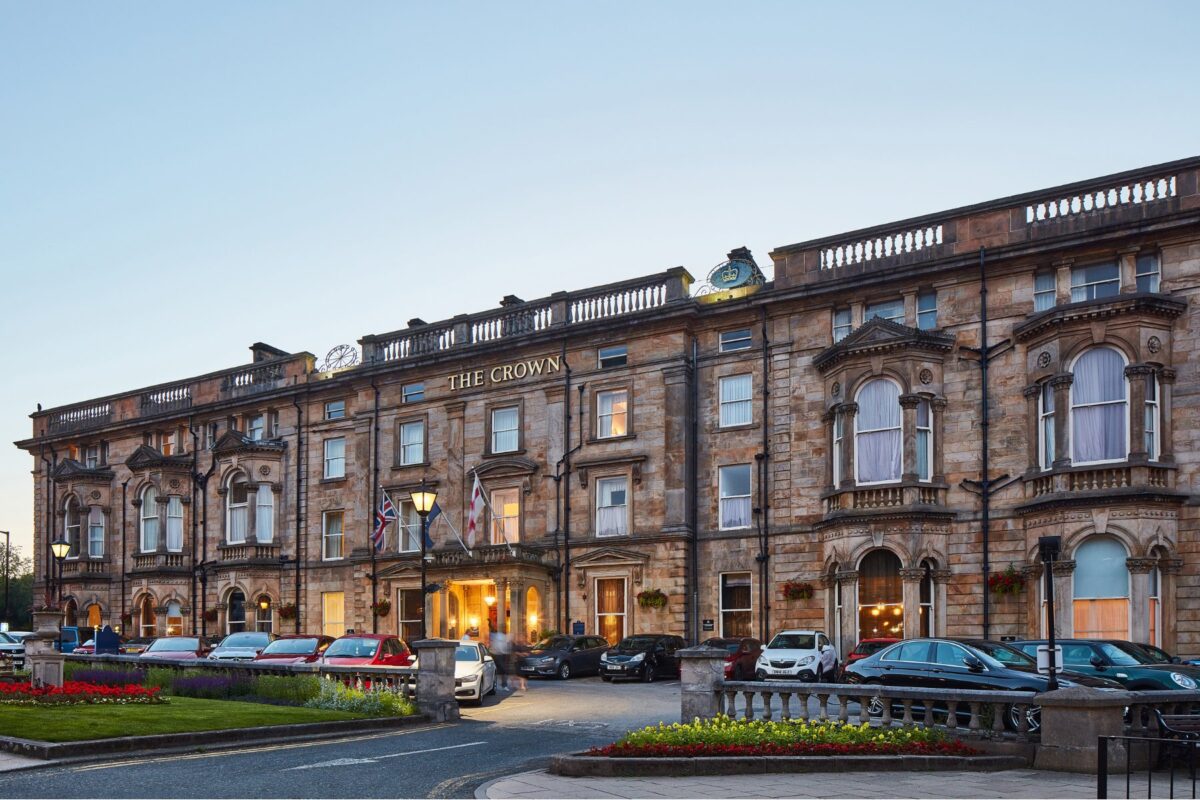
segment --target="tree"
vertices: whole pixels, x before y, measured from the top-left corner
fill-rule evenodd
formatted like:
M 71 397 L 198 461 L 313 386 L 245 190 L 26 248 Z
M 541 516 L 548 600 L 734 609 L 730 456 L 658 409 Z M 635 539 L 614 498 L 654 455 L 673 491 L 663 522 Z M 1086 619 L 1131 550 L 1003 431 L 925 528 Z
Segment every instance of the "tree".
M 32 623 L 31 612 L 33 601 L 32 595 L 33 579 L 32 562 L 30 558 L 23 556 L 19 546 L 12 545 L 10 553 L 6 553 L 6 543 L 0 542 L 0 620 L 7 620 L 13 630 L 28 630 Z M 9 605 L 7 609 L 3 607 L 3 588 L 5 576 L 9 585 L 8 593 Z M 4 573 L 7 565 L 7 577 Z

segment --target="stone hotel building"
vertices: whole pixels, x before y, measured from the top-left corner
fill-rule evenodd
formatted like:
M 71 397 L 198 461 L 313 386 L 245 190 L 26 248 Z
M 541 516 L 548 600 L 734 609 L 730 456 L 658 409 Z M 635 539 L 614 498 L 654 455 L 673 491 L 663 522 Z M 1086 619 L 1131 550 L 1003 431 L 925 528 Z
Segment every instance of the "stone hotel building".
M 614 640 L 627 633 L 663 631 L 695 641 L 715 635 L 765 635 L 786 627 L 823 628 L 845 652 L 860 636 L 1032 636 L 1045 630 L 1038 537 L 1060 535 L 1062 558 L 1053 567 L 1058 635 L 1122 637 L 1200 656 L 1200 511 L 1193 493 L 1200 431 L 1200 311 L 1200 157 L 1015 196 L 777 248 L 769 282 L 746 249 L 735 250 L 699 285 L 684 268 L 530 301 L 509 295 L 494 309 L 368 336 L 324 360 L 255 343 L 248 365 L 33 413 L 31 437 L 16 444 L 31 455 L 38 590 L 63 591 L 68 623 L 120 625 L 131 634 L 379 630 L 415 639 L 423 613 L 433 636 L 484 636 L 501 626 L 521 638 L 573 628 Z M 420 523 L 408 495 L 424 481 L 436 490 L 441 514 L 431 525 L 426 604 L 420 587 Z M 470 552 L 460 542 L 476 477 L 489 504 Z M 370 546 L 373 516 L 385 491 L 399 510 L 380 551 Z M 56 565 L 48 542 L 67 539 L 70 555 Z

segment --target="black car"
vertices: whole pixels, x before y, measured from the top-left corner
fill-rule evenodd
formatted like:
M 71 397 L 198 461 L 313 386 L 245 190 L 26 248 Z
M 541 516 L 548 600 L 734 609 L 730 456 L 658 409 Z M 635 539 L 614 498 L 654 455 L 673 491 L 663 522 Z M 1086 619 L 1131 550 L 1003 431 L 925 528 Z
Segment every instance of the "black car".
M 581 636 L 559 635 L 544 639 L 533 646 L 530 651 L 519 659 L 517 669 L 519 673 L 526 675 L 556 676 L 562 680 L 578 674 L 593 674 L 599 672 L 601 656 L 609 647 L 607 640 L 598 636 Z
M 624 638 L 615 646 L 601 655 L 601 676 L 604 681 L 611 681 L 617 678 L 634 678 L 648 683 L 659 677 L 678 677 L 680 673 L 680 661 L 675 653 L 686 646 L 682 637 L 661 634 L 639 634 Z
M 1021 651 L 1004 643 L 977 639 L 908 639 L 847 666 L 844 674 L 847 682 L 909 688 L 958 689 L 964 691 L 1023 691 L 1044 692 L 1049 678 L 1038 673 L 1036 661 Z M 1122 689 L 1120 684 L 1110 680 L 1068 672 L 1063 672 L 1058 684 L 1063 688 L 1079 685 L 1095 688 Z M 1027 719 L 1031 730 L 1040 727 L 1038 709 L 1030 708 Z M 1006 721 L 1014 730 L 1018 727 L 1018 711 L 1013 706 Z M 946 714 L 945 704 L 935 703 L 934 713 Z M 870 713 L 880 713 L 882 708 L 876 701 Z

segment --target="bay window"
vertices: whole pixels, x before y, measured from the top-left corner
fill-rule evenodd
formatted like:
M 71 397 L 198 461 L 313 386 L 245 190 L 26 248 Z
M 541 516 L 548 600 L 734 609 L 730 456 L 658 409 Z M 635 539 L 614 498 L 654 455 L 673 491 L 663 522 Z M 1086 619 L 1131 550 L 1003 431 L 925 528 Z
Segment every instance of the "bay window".
M 1071 435 L 1072 463 L 1087 464 L 1124 460 L 1128 452 L 1128 422 L 1127 383 L 1125 375 L 1125 357 L 1112 348 L 1098 347 L 1086 351 L 1075 360 L 1073 367 L 1073 382 L 1071 388 Z
M 247 481 L 244 475 L 236 474 L 230 480 L 227 493 L 227 542 L 231 544 L 245 543 L 248 529 L 248 521 L 249 493 Z
M 154 486 L 149 486 L 142 492 L 140 511 L 140 526 L 141 552 L 146 553 L 156 551 L 158 544 L 158 531 L 159 523 L 157 505 L 157 492 Z
M 64 523 L 65 530 L 64 535 L 70 546 L 66 558 L 78 558 L 80 551 L 81 529 L 81 512 L 77 502 L 73 496 L 68 496 L 65 508 Z
M 89 510 L 88 519 L 88 553 L 91 558 L 100 558 L 104 557 L 105 531 L 104 512 L 98 507 L 93 507 Z
M 933 444 L 933 437 L 930 401 L 923 397 L 918 403 L 916 411 L 916 452 L 918 481 L 930 481 L 932 477 Z
M 175 552 L 182 552 L 183 542 L 183 508 L 181 496 L 171 494 L 168 498 L 166 521 L 166 546 L 168 551 Z
M 256 498 L 255 539 L 261 543 L 269 543 L 273 541 L 274 503 L 274 495 L 271 485 L 264 483 L 258 486 Z
M 900 387 L 890 379 L 878 378 L 866 382 L 857 394 L 858 412 L 855 416 L 855 457 L 856 479 L 859 484 L 881 483 L 900 480 L 902 468 L 902 419 L 899 401 Z
M 1158 459 L 1160 450 L 1159 435 L 1159 391 L 1157 375 L 1150 375 L 1146 383 L 1146 394 L 1144 414 L 1144 446 L 1149 460 L 1154 461 Z
M 1055 393 L 1050 381 L 1045 381 L 1040 388 L 1038 404 L 1039 424 L 1039 465 L 1042 470 L 1047 470 L 1051 468 L 1055 459 Z

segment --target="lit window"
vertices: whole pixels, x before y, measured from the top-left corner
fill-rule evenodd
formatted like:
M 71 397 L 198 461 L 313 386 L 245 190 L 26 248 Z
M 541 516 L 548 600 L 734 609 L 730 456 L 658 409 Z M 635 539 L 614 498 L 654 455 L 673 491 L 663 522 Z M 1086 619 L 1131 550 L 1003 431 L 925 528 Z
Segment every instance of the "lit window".
M 930 401 L 923 398 L 918 402 L 916 418 L 916 434 L 918 479 L 922 481 L 930 481 L 932 476 L 933 438 Z
M 628 520 L 627 489 L 626 478 L 622 477 L 600 478 L 596 484 L 596 533 L 597 537 L 627 535 L 629 531 Z
M 752 602 L 751 575 L 748 571 L 737 573 L 724 573 L 720 575 L 720 602 L 721 636 L 732 638 L 748 637 L 752 635 L 751 626 Z
M 627 425 L 628 395 L 627 390 L 620 390 L 602 391 L 597 394 L 597 411 L 598 429 L 597 434 L 599 438 L 608 438 L 624 436 L 628 431 Z
M 175 552 L 181 552 L 183 547 L 183 534 L 184 522 L 182 498 L 177 495 L 170 495 L 168 499 L 167 507 L 166 546 L 168 551 Z
M 1055 398 L 1054 389 L 1048 381 L 1042 384 L 1039 396 L 1039 465 L 1042 470 L 1050 469 L 1055 458 Z
M 93 507 L 89 510 L 88 527 L 88 553 L 91 558 L 102 558 L 104 554 L 105 525 L 103 511 L 98 507 Z
M 750 349 L 753 343 L 752 338 L 752 333 L 750 329 L 740 329 L 736 330 L 721 332 L 719 336 L 719 352 L 729 352 Z
M 228 488 L 227 499 L 227 541 L 232 544 L 246 542 L 248 526 L 249 490 L 245 475 L 237 474 L 231 478 Z
M 1156 254 L 1147 254 L 1136 257 L 1136 284 L 1138 292 L 1149 293 L 1157 293 L 1160 289 L 1160 268 L 1159 259 Z
M 425 458 L 424 450 L 425 426 L 424 421 L 419 420 L 402 423 L 400 427 L 400 465 L 404 466 L 420 464 L 424 462 Z
M 1074 378 L 1071 388 L 1071 413 L 1072 429 L 1070 439 L 1073 464 L 1081 464 L 1121 460 L 1127 457 L 1127 384 L 1124 372 L 1126 364 L 1124 357 L 1114 349 L 1101 347 L 1086 351 L 1075 362 L 1072 370 Z
M 256 631 L 272 633 L 273 611 L 270 598 L 264 595 L 258 598 L 258 600 L 255 604 L 255 617 L 256 621 L 255 626 Z
M 405 404 L 424 400 L 425 388 L 423 381 L 414 383 L 407 384 L 402 387 L 402 400 Z
M 142 494 L 141 503 L 141 549 L 143 553 L 156 551 L 158 544 L 158 527 L 157 492 L 153 486 L 148 486 Z
M 343 558 L 343 511 L 327 511 L 322 514 L 322 556 L 324 560 L 335 560 Z
M 322 634 L 336 638 L 345 634 L 344 615 L 344 592 L 322 592 Z
M 903 323 L 904 319 L 904 303 L 903 299 L 895 299 L 871 304 L 866 307 L 865 315 L 865 319 L 869 320 L 876 317 L 897 322 Z
M 495 453 L 512 452 L 517 450 L 519 445 L 519 411 L 516 406 L 493 409 L 491 415 L 491 451 Z
M 729 427 L 748 424 L 752 423 L 752 375 L 739 375 L 719 378 L 719 427 Z
M 333 479 L 345 477 L 345 438 L 325 439 L 324 446 L 324 478 Z
M 247 437 L 253 441 L 259 441 L 263 439 L 265 426 L 265 417 L 262 415 L 256 415 L 247 418 Z
M 1042 272 L 1035 275 L 1034 300 L 1034 311 L 1039 312 L 1053 308 L 1056 304 L 1056 275 L 1052 272 Z
M 1071 296 L 1072 302 L 1078 302 L 1118 295 L 1120 286 L 1119 266 L 1113 262 L 1109 262 L 1071 269 Z
M 898 385 L 889 380 L 875 379 L 866 383 L 858 392 L 857 401 L 859 410 L 855 417 L 855 435 L 856 455 L 854 460 L 857 473 L 857 482 L 861 484 L 877 483 L 900 480 L 902 455 L 901 416 Z
M 175 432 L 165 432 L 160 435 L 160 445 L 159 449 L 163 456 L 167 456 L 174 455 L 177 451 L 177 437 Z
M 519 539 L 520 507 L 518 488 L 494 490 L 491 494 L 490 500 L 492 515 L 492 544 L 518 543 Z
M 835 310 L 833 316 L 833 339 L 835 343 L 840 341 L 846 337 L 852 330 L 852 324 L 851 309 L 847 308 Z
M 746 528 L 751 527 L 751 464 L 743 464 L 720 467 L 718 476 L 719 488 L 719 526 L 722 530 Z
M 273 541 L 274 517 L 274 494 L 269 484 L 263 483 L 258 485 L 256 501 L 255 536 L 257 541 L 261 543 L 269 543 Z
M 346 415 L 346 404 L 344 400 L 331 401 L 326 402 L 324 407 L 325 417 L 326 420 L 337 420 L 344 419 Z
M 922 330 L 931 330 L 937 328 L 937 299 L 936 292 L 932 291 L 919 293 L 917 301 L 917 314 L 918 328 Z
M 600 369 L 624 366 L 627 364 L 627 349 L 626 345 L 614 345 L 598 349 L 598 362 Z
M 180 636 L 183 632 L 183 620 L 181 604 L 177 601 L 172 601 L 167 604 L 166 613 L 166 636 Z

